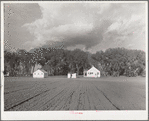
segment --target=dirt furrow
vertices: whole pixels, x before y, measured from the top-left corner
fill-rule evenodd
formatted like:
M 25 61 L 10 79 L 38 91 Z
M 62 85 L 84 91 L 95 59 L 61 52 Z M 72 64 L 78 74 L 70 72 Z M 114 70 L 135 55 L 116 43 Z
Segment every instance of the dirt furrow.
M 81 89 L 79 99 L 78 106 L 78 110 L 83 110 L 84 108 L 85 100 L 84 102 L 85 94 L 85 82 L 84 84 L 82 80 L 81 87 Z
M 44 110 L 52 105 L 49 103 L 52 102 L 53 103 L 55 97 L 56 97 L 62 93 L 64 92 L 62 92 L 64 89 L 66 84 L 70 83 L 68 82 L 64 82 L 66 83 L 61 84 L 61 86 L 57 86 L 56 88 L 51 90 L 44 98 L 40 98 L 42 99 L 38 101 L 38 104 L 31 108 L 29 109 L 32 110 Z
M 72 97 L 75 91 L 73 90 L 70 94 L 68 98 L 67 99 L 66 101 L 65 99 L 65 104 L 60 106 L 62 107 L 58 110 L 71 110 L 70 107 L 72 99 Z
M 110 80 L 111 78 L 89 79 L 89 78 L 68 79 L 64 78 L 49 77 L 44 79 L 22 78 L 9 78 L 9 80 L 5 80 L 4 85 L 5 83 L 4 90 L 4 111 L 40 111 L 49 110 L 51 111 L 56 110 L 60 110 L 64 111 L 69 110 L 145 110 L 145 82 L 140 82 L 140 80 L 134 84 L 135 79 L 132 81 L 130 78 L 127 82 L 122 80 L 122 81 L 116 78 L 112 78 L 113 80 Z
M 113 103 L 106 95 L 103 91 L 101 91 L 98 87 L 94 85 L 99 92 L 103 94 L 102 95 L 106 98 L 105 102 L 107 99 L 114 108 L 115 106 L 115 109 L 120 110 L 114 103 L 113 105 Z M 105 103 L 107 107 L 109 110 L 110 108 L 111 107 L 107 106 L 108 104 L 109 103 Z M 103 99 L 103 98 L 102 97 L 102 99 Z
M 68 87 L 64 87 L 60 94 L 59 94 L 56 96 L 50 101 L 49 102 L 47 106 L 46 104 L 46 108 L 43 110 L 54 110 L 57 105 L 58 105 L 64 96 L 65 94 L 69 93 L 70 89 Z
M 20 92 L 16 94 L 13 94 L 16 96 L 12 96 L 12 94 L 11 97 L 12 97 L 11 100 L 9 100 L 10 98 L 6 99 L 5 100 L 5 107 L 6 111 L 8 109 L 12 109 L 10 108 L 15 106 L 16 107 L 15 105 L 22 104 L 22 102 L 25 103 L 25 102 L 30 100 L 34 98 L 32 97 L 36 97 L 36 94 L 38 97 L 38 94 L 43 94 L 41 93 L 47 90 L 49 90 L 49 87 L 45 84 L 42 85 L 35 86 L 34 88 L 33 88 L 29 90 L 28 89 L 26 93 L 26 91 Z
M 5 95 L 12 93 L 14 93 L 18 91 L 20 92 L 25 90 L 26 91 L 31 89 L 32 88 L 36 87 L 38 84 L 40 86 L 42 84 L 36 83 L 32 84 L 31 86 L 31 84 L 29 85 L 25 85 L 25 87 L 21 86 L 23 87 L 17 86 L 17 89 L 16 87 L 14 91 L 14 89 L 7 91 L 4 92 L 4 94 L 7 94 Z M 54 83 L 56 82 L 52 82 L 50 84 Z
M 85 83 L 85 95 L 84 99 L 85 101 L 84 106 L 84 110 L 89 110 L 90 108 L 88 95 L 88 83 Z
M 89 91 L 90 93 L 90 97 L 89 97 L 92 104 L 92 109 L 90 110 L 96 110 L 96 101 L 95 96 L 96 96 L 98 95 L 95 95 L 94 90 L 94 88 L 92 84 L 89 86 L 91 87 Z
M 77 107 L 80 93 L 80 86 L 81 82 L 77 82 L 78 86 L 77 86 L 76 90 L 72 96 L 72 100 L 69 110 L 77 110 Z
M 66 99 L 67 101 L 71 92 L 72 88 L 71 86 L 73 86 L 70 84 L 74 82 L 70 82 L 69 85 L 67 85 L 66 89 L 65 87 L 66 92 L 62 95 L 61 94 L 61 98 L 60 96 L 59 98 L 55 104 L 49 109 L 51 110 L 55 110 L 57 106 L 61 105 L 60 106 L 62 105 L 61 102 L 64 102 L 63 106 L 64 104 L 64 107 L 66 103 Z
M 9 90 L 7 91 L 12 90 L 14 90 L 16 88 L 20 88 L 25 86 L 26 87 L 31 86 L 29 85 L 33 85 L 39 83 L 38 81 L 19 81 L 14 80 L 10 81 L 4 81 L 4 87 L 5 91 Z
M 31 108 L 36 105 L 37 105 L 40 100 L 45 97 L 46 97 L 49 92 L 50 91 L 55 89 L 58 85 L 52 84 L 54 85 L 50 85 L 51 87 L 48 86 L 48 90 L 49 88 L 50 90 L 44 93 L 40 94 L 40 96 L 37 96 L 27 101 L 22 104 L 17 106 L 17 107 L 14 108 L 14 110 L 25 110 L 23 111 L 27 110 L 26 111 L 31 109 L 29 108 Z
M 55 109 L 56 110 L 69 110 L 70 105 L 72 101 L 72 97 L 75 92 L 76 87 L 76 83 L 74 83 L 72 82 L 70 86 L 71 87 L 69 93 L 67 94 L 65 94 L 64 98 L 62 100 Z
M 92 88 L 93 88 L 91 84 L 89 84 L 88 87 L 88 95 L 90 107 L 90 110 L 95 110 L 95 108 L 94 103 L 92 98 L 93 98 L 92 92 Z
M 20 102 L 5 110 L 10 110 L 8 111 L 15 110 L 13 108 L 17 107 L 19 105 L 23 104 L 23 103 L 32 99 L 44 93 L 50 91 L 48 90 L 44 91 L 42 93 L 34 95 L 34 96 L 22 101 L 23 102 Z
M 45 86 L 41 86 L 37 88 L 36 87 L 27 92 L 25 91 L 21 93 L 18 92 L 17 94 L 11 95 L 10 94 L 11 98 L 7 97 L 7 99 L 5 99 L 5 109 L 7 109 L 11 107 L 13 107 L 13 106 L 25 101 L 26 100 L 27 100 L 43 92 L 48 89 L 45 88 Z
M 49 98 L 49 96 L 48 95 L 55 92 L 57 89 L 60 83 L 61 82 L 57 83 L 56 83 L 52 85 L 48 85 L 46 86 L 50 89 L 52 89 L 46 93 L 45 93 L 39 97 L 34 98 L 28 102 L 25 102 L 29 105 L 31 106 L 25 108 L 28 110 L 38 110 L 38 108 L 42 107 L 42 104 L 43 106 L 47 98 Z M 62 82 L 61 85 L 63 84 Z

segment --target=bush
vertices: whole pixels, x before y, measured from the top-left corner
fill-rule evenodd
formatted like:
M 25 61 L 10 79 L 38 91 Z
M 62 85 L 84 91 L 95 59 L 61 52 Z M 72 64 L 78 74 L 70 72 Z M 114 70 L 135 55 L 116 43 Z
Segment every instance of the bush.
M 145 70 L 141 72 L 143 73 L 139 74 L 144 77 L 146 77 L 146 71 Z
M 116 72 L 114 71 L 112 75 L 112 76 L 117 77 L 119 76 L 119 72 L 118 71 Z

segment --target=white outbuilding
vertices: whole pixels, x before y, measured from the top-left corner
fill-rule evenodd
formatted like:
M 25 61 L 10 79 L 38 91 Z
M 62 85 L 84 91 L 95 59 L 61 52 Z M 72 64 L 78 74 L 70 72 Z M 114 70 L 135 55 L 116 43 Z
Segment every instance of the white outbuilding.
M 36 70 L 33 74 L 33 78 L 44 78 L 48 77 L 48 73 L 44 70 L 43 69 L 40 69 Z
M 72 78 L 76 78 L 76 73 L 73 73 L 72 76 Z
M 71 74 L 69 72 L 67 75 L 67 78 L 71 78 Z
M 70 74 L 72 73 L 68 73 L 67 76 L 67 78 L 77 78 L 77 74 L 76 73 Z
M 84 71 L 84 77 L 96 77 L 94 78 L 100 77 L 100 71 L 96 68 L 93 66 L 92 65 L 92 69 L 91 67 L 88 71 Z

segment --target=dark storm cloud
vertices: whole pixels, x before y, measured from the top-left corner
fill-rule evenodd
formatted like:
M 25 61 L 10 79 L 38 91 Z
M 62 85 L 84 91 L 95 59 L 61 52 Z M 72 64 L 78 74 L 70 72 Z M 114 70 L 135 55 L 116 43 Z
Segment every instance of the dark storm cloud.
M 34 36 L 34 41 L 28 41 L 24 44 L 32 48 L 42 46 L 53 46 L 59 44 L 63 42 L 65 47 L 81 45 L 85 46 L 86 50 L 94 47 L 99 48 L 97 46 L 101 47 L 100 44 L 104 47 L 113 47 L 117 46 L 117 42 L 121 44 L 121 46 L 127 47 L 129 42 L 129 44 L 134 45 L 135 49 L 137 44 L 134 44 L 134 40 L 136 43 L 140 42 L 139 38 L 146 36 L 143 34 L 145 30 L 145 8 L 144 4 L 140 4 L 126 3 L 128 4 L 121 3 L 117 4 L 99 3 L 73 3 L 75 4 L 67 3 L 57 3 L 59 4 L 51 3 L 47 4 L 43 3 L 39 4 L 42 14 L 42 18 L 38 19 L 31 23 L 27 23 L 22 26 L 26 27 L 29 32 Z M 102 43 L 107 43 L 103 45 Z

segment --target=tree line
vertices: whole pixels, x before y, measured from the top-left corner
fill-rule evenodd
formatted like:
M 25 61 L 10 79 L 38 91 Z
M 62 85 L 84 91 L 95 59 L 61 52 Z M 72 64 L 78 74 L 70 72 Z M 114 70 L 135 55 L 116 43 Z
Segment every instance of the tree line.
M 24 50 L 19 50 L 16 52 L 10 52 L 6 50 L 4 52 L 4 74 L 9 73 L 10 76 L 31 76 L 33 71 L 34 71 L 35 65 L 40 64 L 44 70 L 48 71 L 48 75 L 66 75 L 68 72 L 73 73 L 77 73 L 78 75 L 82 75 L 84 70 L 86 70 L 92 67 L 92 65 L 94 66 L 101 71 L 101 75 L 104 76 L 122 76 L 120 75 L 127 76 L 144 76 L 145 74 L 145 52 L 140 50 L 130 50 L 123 48 L 112 48 L 108 49 L 105 51 L 99 51 L 94 54 L 88 53 L 90 52 L 85 52 L 79 49 L 72 50 L 60 49 L 55 49 L 48 47 L 50 48 L 38 48 L 31 50 L 28 52 Z

